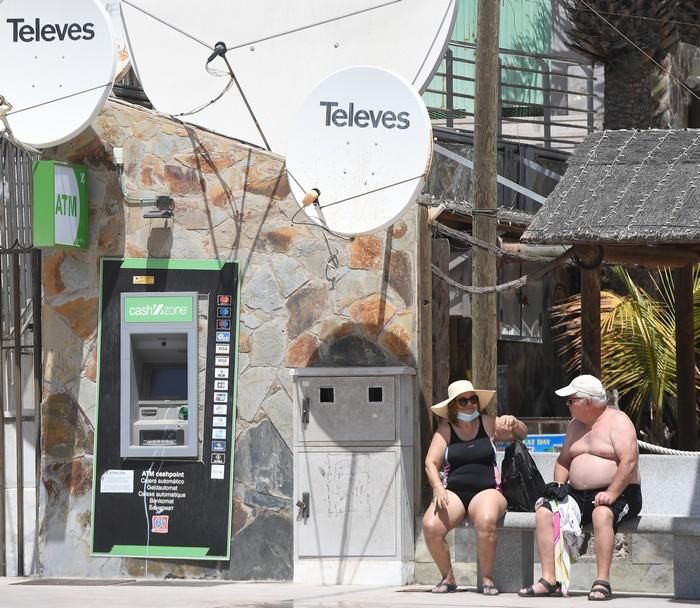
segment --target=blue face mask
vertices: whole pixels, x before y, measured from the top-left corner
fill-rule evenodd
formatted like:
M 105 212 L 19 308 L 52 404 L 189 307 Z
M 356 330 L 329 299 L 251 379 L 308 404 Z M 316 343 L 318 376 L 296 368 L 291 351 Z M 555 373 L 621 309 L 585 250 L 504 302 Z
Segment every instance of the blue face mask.
M 470 422 L 478 418 L 480 414 L 479 410 L 475 410 L 475 411 L 471 413 L 459 412 L 456 414 L 456 418 L 461 421 Z

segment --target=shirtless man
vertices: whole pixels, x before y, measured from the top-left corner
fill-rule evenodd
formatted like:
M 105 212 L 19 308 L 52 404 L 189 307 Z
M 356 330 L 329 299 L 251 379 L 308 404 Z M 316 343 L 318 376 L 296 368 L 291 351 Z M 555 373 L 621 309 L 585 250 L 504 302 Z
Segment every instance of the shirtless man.
M 617 408 L 607 407 L 605 390 L 599 379 L 589 375 L 580 375 L 567 386 L 555 391 L 558 396 L 567 397 L 567 405 L 573 418 L 569 424 L 564 444 L 555 464 L 553 482 L 547 486 L 544 496 L 561 500 L 568 495 L 578 503 L 582 516 L 582 525 L 593 522 L 597 575 L 589 594 L 589 600 L 606 600 L 612 597 L 609 581 L 615 533 L 620 522 L 637 515 L 642 506 L 636 430 L 628 416 Z M 546 501 L 536 511 L 536 535 L 542 570 L 542 578 L 532 586 L 520 590 L 520 596 L 561 596 L 561 587 L 555 576 L 552 514 Z

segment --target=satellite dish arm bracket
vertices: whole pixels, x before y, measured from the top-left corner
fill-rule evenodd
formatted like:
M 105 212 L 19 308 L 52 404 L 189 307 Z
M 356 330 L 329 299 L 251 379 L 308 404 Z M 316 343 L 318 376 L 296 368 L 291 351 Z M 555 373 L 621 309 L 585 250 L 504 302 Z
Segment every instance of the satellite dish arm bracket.
M 159 212 L 169 212 L 171 218 L 174 208 L 174 199 L 169 195 L 161 195 L 141 196 L 137 193 L 132 193 L 128 191 L 125 184 L 123 158 L 123 149 L 119 148 L 114 148 L 113 152 L 114 156 L 114 161 L 117 171 L 121 191 L 125 201 L 128 206 L 155 206 Z

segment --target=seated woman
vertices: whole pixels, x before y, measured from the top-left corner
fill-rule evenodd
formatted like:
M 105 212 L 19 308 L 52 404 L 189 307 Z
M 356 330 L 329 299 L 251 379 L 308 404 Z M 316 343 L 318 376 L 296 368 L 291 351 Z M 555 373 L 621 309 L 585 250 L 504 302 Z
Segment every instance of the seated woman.
M 460 380 L 449 385 L 447 400 L 432 406 L 432 412 L 443 418 L 434 435 L 425 460 L 425 469 L 433 491 L 433 498 L 423 518 L 423 530 L 427 546 L 441 574 L 441 581 L 431 590 L 435 593 L 453 592 L 457 588 L 445 535 L 467 516 L 477 531 L 477 553 L 482 575 L 480 591 L 488 595 L 498 595 L 498 590 L 492 577 L 496 550 L 496 528 L 498 520 L 505 514 L 507 503 L 500 490 L 500 476 L 496 461 L 495 440 L 525 439 L 527 432 L 527 426 L 513 416 L 495 416 L 482 413 L 493 398 L 495 391 L 475 389 L 470 381 Z

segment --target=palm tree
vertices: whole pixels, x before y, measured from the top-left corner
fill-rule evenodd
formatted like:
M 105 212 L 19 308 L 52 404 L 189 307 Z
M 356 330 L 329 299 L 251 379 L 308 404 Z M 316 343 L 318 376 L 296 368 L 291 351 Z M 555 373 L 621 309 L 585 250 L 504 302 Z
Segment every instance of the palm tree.
M 675 325 L 672 272 L 665 270 L 660 272 L 657 279 L 649 275 L 660 299 L 656 299 L 635 283 L 623 267 L 613 267 L 612 271 L 622 284 L 626 293 L 622 295 L 609 291 L 601 292 L 601 376 L 605 385 L 617 389 L 626 411 L 635 422 L 638 429 L 654 443 L 661 445 L 668 444 L 667 425 L 675 426 L 677 411 Z M 581 362 L 580 325 L 581 298 L 577 295 L 552 308 L 553 329 L 559 332 L 560 354 L 564 355 L 568 369 L 579 369 Z M 695 334 L 698 338 L 695 351 L 700 354 L 700 265 L 694 271 L 694 320 Z M 700 370 L 696 369 L 696 383 L 700 391 Z M 648 425 L 643 415 L 648 415 Z
M 666 128 L 685 125 L 671 125 L 670 111 L 671 79 L 668 74 L 679 71 L 672 64 L 672 53 L 681 39 L 693 44 L 700 44 L 700 4 L 695 0 L 560 0 L 568 17 L 567 34 L 570 48 L 605 65 L 605 110 L 604 129 L 636 128 Z M 686 76 L 676 73 L 681 81 Z M 633 45 L 629 41 L 641 48 L 643 53 Z

